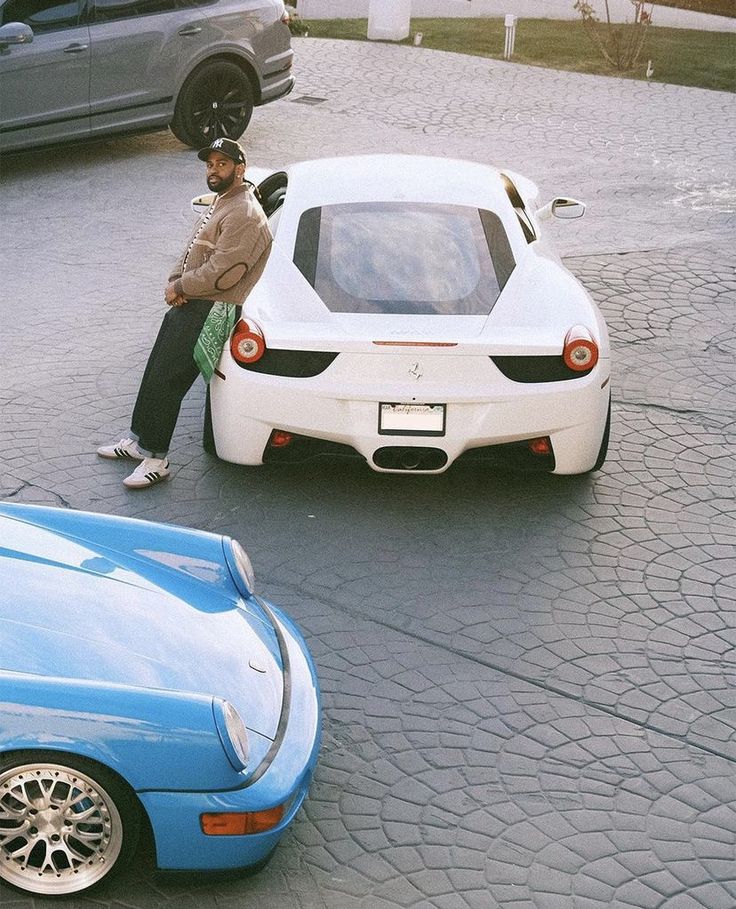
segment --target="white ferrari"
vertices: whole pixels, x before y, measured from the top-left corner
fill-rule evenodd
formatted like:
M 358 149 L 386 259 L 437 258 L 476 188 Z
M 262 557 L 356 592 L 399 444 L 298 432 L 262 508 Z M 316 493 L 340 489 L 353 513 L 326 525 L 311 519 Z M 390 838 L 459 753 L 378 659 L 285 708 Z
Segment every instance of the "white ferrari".
M 303 162 L 265 177 L 258 188 L 276 240 L 264 275 L 248 299 L 211 381 L 205 417 L 205 447 L 224 460 L 246 465 L 294 461 L 325 455 L 359 455 L 377 472 L 439 473 L 460 457 L 576 475 L 599 469 L 606 458 L 610 423 L 610 352 L 606 324 L 594 301 L 548 245 L 541 226 L 547 217 L 576 218 L 585 213 L 584 203 L 561 197 L 539 207 L 536 184 L 514 173 L 460 160 L 398 155 L 344 157 Z M 209 204 L 210 196 L 193 200 L 195 210 Z

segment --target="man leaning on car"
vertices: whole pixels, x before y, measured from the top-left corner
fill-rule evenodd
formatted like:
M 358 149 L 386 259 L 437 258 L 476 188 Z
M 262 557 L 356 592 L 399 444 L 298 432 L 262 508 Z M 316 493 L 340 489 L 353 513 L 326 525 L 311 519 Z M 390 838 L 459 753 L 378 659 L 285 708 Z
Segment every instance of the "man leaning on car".
M 222 137 L 198 152 L 199 159 L 206 162 L 208 188 L 216 194 L 213 202 L 198 223 L 171 275 L 164 292 L 165 301 L 170 308 L 164 318 L 142 379 L 132 418 L 130 435 L 115 443 L 97 448 L 102 458 L 135 460 L 141 462 L 123 482 L 127 488 L 145 488 L 169 477 L 168 451 L 182 401 L 201 370 L 208 381 L 218 356 L 235 320 L 236 307 L 242 304 L 261 276 L 270 252 L 273 238 L 265 215 L 248 184 L 244 182 L 246 159 L 243 148 L 233 140 Z

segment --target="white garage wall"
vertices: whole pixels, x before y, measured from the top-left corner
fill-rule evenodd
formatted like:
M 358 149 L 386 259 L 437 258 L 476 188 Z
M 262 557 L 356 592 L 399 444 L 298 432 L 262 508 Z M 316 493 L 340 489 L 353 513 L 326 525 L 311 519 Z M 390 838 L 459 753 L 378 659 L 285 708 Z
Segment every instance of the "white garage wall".
M 412 17 L 501 17 L 508 13 L 531 18 L 578 18 L 578 14 L 573 8 L 574 0 L 412 0 Z M 343 18 L 367 18 L 370 0 L 298 0 L 298 12 L 303 19 Z M 611 7 L 621 7 L 620 12 L 628 14 L 633 19 L 633 8 L 629 0 L 608 0 Z M 598 0 L 602 12 L 604 7 L 603 0 Z
M 522 18 L 578 19 L 579 15 L 573 8 L 574 0 L 412 0 L 411 15 L 415 17 L 503 17 L 508 12 Z M 736 32 L 736 19 L 707 15 L 679 9 L 658 6 L 655 1 L 652 20 L 654 25 L 731 32 Z M 298 0 L 298 13 L 304 19 L 367 18 L 371 0 Z M 630 0 L 608 0 L 612 21 L 633 21 L 634 8 Z M 605 6 L 603 0 L 590 0 L 600 20 L 605 20 Z M 647 0 L 646 5 L 647 12 L 651 7 L 651 3 Z

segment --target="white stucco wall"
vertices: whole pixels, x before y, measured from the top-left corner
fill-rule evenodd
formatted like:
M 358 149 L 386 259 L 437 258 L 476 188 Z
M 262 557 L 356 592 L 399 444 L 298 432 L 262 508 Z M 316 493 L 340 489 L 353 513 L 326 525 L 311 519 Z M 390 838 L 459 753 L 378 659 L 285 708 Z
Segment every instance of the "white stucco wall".
M 574 0 L 411 0 L 411 15 L 415 17 L 503 17 L 507 12 L 522 18 L 578 19 L 579 15 L 573 8 Z M 721 31 L 736 32 L 736 19 L 702 14 L 689 11 L 659 6 L 655 2 L 652 20 L 654 25 Z M 371 0 L 298 0 L 298 13 L 302 19 L 367 18 Z M 632 21 L 634 8 L 630 0 L 608 0 L 613 21 Z M 602 20 L 605 16 L 605 8 L 603 0 L 589 0 Z M 647 11 L 651 7 L 647 1 Z

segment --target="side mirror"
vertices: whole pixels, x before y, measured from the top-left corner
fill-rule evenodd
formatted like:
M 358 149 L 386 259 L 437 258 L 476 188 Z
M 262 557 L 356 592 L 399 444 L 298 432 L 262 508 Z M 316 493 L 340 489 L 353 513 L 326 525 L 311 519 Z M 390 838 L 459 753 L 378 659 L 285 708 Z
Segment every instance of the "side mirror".
M 576 219 L 581 217 L 585 214 L 586 208 L 585 203 L 572 199 L 562 198 L 558 198 L 552 201 L 552 215 L 558 218 L 565 219 Z
M 9 45 L 17 45 L 28 44 L 33 41 L 34 34 L 31 28 L 27 24 L 16 22 L 12 22 L 0 27 L 0 47 L 5 47 Z
M 216 195 L 215 193 L 208 193 L 193 198 L 191 201 L 191 209 L 199 216 L 205 213 L 212 203 Z
M 563 219 L 576 219 L 582 217 L 587 209 L 585 203 L 573 199 L 558 197 L 538 210 L 535 216 L 540 220 L 545 220 L 552 216 Z

